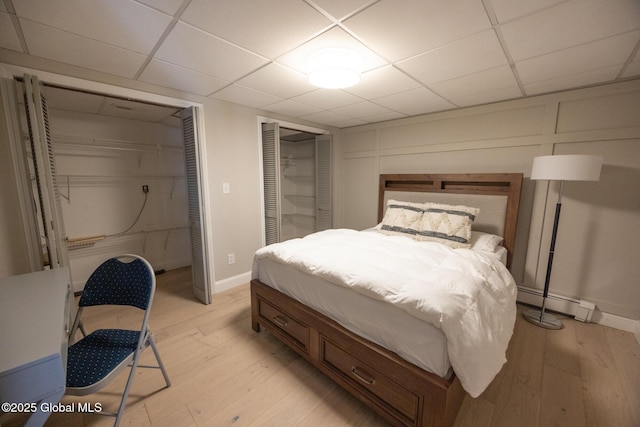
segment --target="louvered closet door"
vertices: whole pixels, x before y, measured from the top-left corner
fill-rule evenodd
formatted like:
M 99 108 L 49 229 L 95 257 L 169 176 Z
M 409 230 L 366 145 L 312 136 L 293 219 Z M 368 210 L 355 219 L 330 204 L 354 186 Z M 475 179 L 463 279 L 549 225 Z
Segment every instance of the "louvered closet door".
M 37 77 L 26 74 L 23 81 L 25 105 L 37 191 L 37 198 L 40 206 L 41 218 L 47 246 L 48 258 L 48 265 L 52 268 L 69 266 L 67 242 L 58 189 L 54 154 L 50 131 L 46 99 L 43 93 L 43 87 Z
M 262 123 L 262 148 L 263 170 L 264 203 L 265 219 L 265 240 L 267 245 L 280 241 L 280 189 L 279 156 L 279 127 L 277 123 Z
M 332 163 L 331 159 L 332 153 L 331 135 L 318 135 L 316 138 L 316 225 L 316 231 L 320 231 L 332 228 L 332 208 L 331 197 L 332 193 L 331 188 L 331 167 Z
M 194 296 L 205 304 L 211 304 L 211 290 L 208 279 L 206 242 L 204 237 L 204 233 L 201 199 L 201 186 L 199 174 L 197 143 L 197 126 L 194 108 L 183 109 L 181 114 L 183 131 L 183 138 L 185 153 L 189 224 L 190 228 L 192 259 L 192 284 Z

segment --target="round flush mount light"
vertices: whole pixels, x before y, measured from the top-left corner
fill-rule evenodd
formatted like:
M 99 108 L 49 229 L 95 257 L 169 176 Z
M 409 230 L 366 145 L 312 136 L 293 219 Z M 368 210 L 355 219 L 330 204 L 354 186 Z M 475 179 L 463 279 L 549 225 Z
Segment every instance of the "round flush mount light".
M 324 49 L 311 54 L 308 59 L 308 78 L 310 83 L 319 87 L 333 89 L 337 89 L 349 87 L 356 84 L 360 81 L 362 64 L 359 55 L 350 50 L 339 48 Z

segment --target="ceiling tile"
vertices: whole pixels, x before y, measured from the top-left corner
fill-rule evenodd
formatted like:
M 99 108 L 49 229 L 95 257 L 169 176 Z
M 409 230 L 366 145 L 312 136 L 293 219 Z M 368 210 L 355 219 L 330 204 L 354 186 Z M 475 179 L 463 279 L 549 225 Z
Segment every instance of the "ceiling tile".
M 162 61 L 154 59 L 150 61 L 139 78 L 139 80 L 165 87 L 192 93 L 203 96 L 206 96 L 216 91 L 229 84 L 230 81 L 221 79 Z
M 491 5 L 499 22 L 502 23 L 515 19 L 558 4 L 568 0 L 538 0 L 534 1 L 528 0 L 490 0 Z
M 364 101 L 359 103 L 341 107 L 333 109 L 334 112 L 355 118 L 362 118 L 366 116 L 371 116 L 377 114 L 384 114 L 389 112 L 389 109 L 381 105 L 372 102 Z
M 332 126 L 339 127 L 339 128 L 366 124 L 367 122 L 363 120 L 350 117 L 346 116 L 330 111 L 322 111 L 306 115 L 299 117 L 304 119 L 319 123 L 325 123 Z
M 328 89 L 320 89 L 292 98 L 292 100 L 319 108 L 324 110 L 328 110 L 343 106 L 357 103 L 362 101 L 362 99 L 353 95 L 340 90 Z
M 567 2 L 501 26 L 501 28 L 507 47 L 514 61 L 518 61 L 563 49 L 640 28 L 640 2 L 636 0 L 582 0 Z
M 640 37 L 640 30 L 586 44 L 517 62 L 516 67 L 522 82 L 526 84 L 547 80 L 569 75 L 616 65 L 620 68 L 624 65 Z
M 459 97 L 453 97 L 449 100 L 457 106 L 462 107 L 485 104 L 517 98 L 523 96 L 521 91 L 516 85 L 508 87 L 482 92 L 466 94 Z
M 629 77 L 636 76 L 640 75 L 640 50 L 638 50 L 633 61 L 629 63 L 629 64 L 622 74 L 622 77 Z
M 256 108 L 260 108 L 266 105 L 274 104 L 283 100 L 283 98 L 270 94 L 236 84 L 228 86 L 213 94 L 210 97 L 221 100 L 231 102 Z
M 524 84 L 524 88 L 527 95 L 532 95 L 552 92 L 564 90 L 568 88 L 573 88 L 590 85 L 610 81 L 614 79 L 620 70 L 620 66 L 610 67 L 567 75 L 547 80 L 526 84 Z
M 303 94 L 318 89 L 308 82 L 306 75 L 275 63 L 271 63 L 237 82 L 238 84 L 264 92 L 280 96 L 285 98 L 289 98 Z
M 268 62 L 268 60 L 204 32 L 192 26 L 178 22 L 156 53 L 156 58 L 222 79 L 232 81 L 238 79 Z
M 135 0 L 137 1 L 172 16 L 175 14 L 182 4 L 184 0 Z
M 390 110 L 385 112 L 376 114 L 363 116 L 361 120 L 366 120 L 367 122 L 372 123 L 391 120 L 396 119 L 407 117 L 407 115 L 399 112 Z
M 171 21 L 171 17 L 158 11 L 136 2 L 128 0 L 113 1 L 107 0 L 13 0 L 13 4 L 17 14 L 21 17 L 92 39 L 140 53 L 150 53 L 159 38 L 163 33 Z
M 425 88 L 421 87 L 403 92 L 375 99 L 375 102 L 388 108 L 408 115 L 415 115 L 454 108 L 455 106 L 449 103 Z
M 285 53 L 308 40 L 330 26 L 332 22 L 303 1 L 297 0 L 262 1 L 236 0 L 192 0 L 180 19 L 216 36 L 272 59 Z
M 20 41 L 15 31 L 12 23 L 9 14 L 0 12 L 0 47 L 16 51 L 22 52 Z
M 54 61 L 66 63 L 106 73 L 132 78 L 145 61 L 147 56 L 110 45 L 41 25 L 31 21 L 26 21 L 21 19 L 20 22 L 30 54 L 50 59 Z M 73 49 L 68 48 L 73 45 Z
M 297 117 L 314 113 L 320 112 L 321 110 L 314 107 L 289 100 L 285 100 L 264 107 L 270 111 L 286 115 L 293 117 Z
M 338 47 L 352 50 L 358 54 L 362 61 L 362 72 L 385 65 L 386 61 L 381 58 L 347 33 L 339 27 L 335 27 L 302 45 L 281 57 L 277 58 L 277 62 L 304 73 L 308 70 L 307 64 L 309 56 L 316 51 L 328 48 L 334 48 Z
M 388 66 L 367 72 L 362 75 L 362 80 L 355 86 L 345 89 L 345 91 L 366 99 L 377 98 L 395 93 L 401 92 L 421 86 L 418 82 L 405 74 L 393 66 Z
M 413 56 L 446 44 L 491 27 L 490 22 L 481 1 L 473 0 L 441 1 L 405 0 L 400 5 L 396 2 L 382 0 L 345 21 L 345 25 L 366 45 L 383 57 L 393 62 Z
M 462 98 L 466 96 L 480 94 L 508 88 L 519 93 L 517 82 L 509 65 L 504 65 L 499 67 L 460 77 L 429 85 L 429 88 L 442 97 L 449 100 Z
M 472 73 L 497 67 L 508 63 L 494 30 L 487 30 L 443 47 L 439 48 L 405 61 L 400 62 L 396 65 L 413 77 L 427 85 Z
M 314 0 L 314 3 L 327 13 L 337 20 L 341 20 L 357 11 L 361 10 L 368 5 L 374 3 L 379 0 L 342 0 L 338 1 L 332 0 Z

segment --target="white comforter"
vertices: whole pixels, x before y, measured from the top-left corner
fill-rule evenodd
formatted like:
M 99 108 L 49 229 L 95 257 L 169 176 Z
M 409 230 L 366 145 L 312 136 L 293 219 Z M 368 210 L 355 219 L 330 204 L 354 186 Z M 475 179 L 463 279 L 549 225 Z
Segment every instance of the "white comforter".
M 505 266 L 493 255 L 468 249 L 453 249 L 438 243 L 418 242 L 406 237 L 343 229 L 319 232 L 305 237 L 267 246 L 256 252 L 256 259 L 267 257 L 281 263 L 292 265 L 310 274 L 318 276 L 337 285 L 348 287 L 369 297 L 390 302 L 402 308 L 411 314 L 442 329 L 447 339 L 447 347 L 451 364 L 463 387 L 473 397 L 477 397 L 485 390 L 506 361 L 505 354 L 513 329 L 516 313 L 515 301 L 517 291 L 515 281 Z

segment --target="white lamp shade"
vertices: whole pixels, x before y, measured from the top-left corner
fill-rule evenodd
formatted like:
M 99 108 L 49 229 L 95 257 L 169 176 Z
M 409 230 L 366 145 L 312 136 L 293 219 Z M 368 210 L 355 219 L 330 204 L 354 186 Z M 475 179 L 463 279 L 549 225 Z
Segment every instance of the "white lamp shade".
M 346 49 L 337 48 L 335 49 L 324 49 L 311 55 L 308 60 L 308 78 L 310 83 L 316 86 L 324 88 L 335 89 L 350 87 L 360 82 L 362 65 L 360 57 L 353 51 Z
M 548 156 L 541 156 L 534 159 L 531 175 L 531 180 L 555 180 L 578 181 L 598 181 L 600 176 L 603 159 L 601 156 L 583 155 L 552 155 Z

